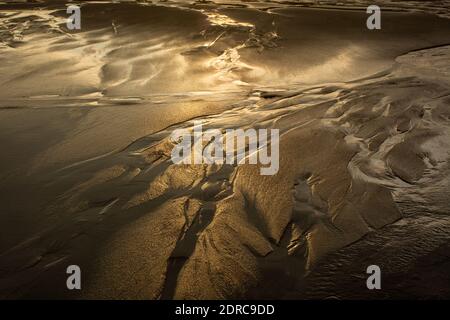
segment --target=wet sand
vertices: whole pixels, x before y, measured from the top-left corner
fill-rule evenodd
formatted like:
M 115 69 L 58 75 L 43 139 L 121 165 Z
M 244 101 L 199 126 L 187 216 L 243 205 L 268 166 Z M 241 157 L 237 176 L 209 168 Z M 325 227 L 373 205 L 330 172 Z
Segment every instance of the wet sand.
M 174 7 L 108 3 L 83 5 L 83 30 L 72 35 L 60 24 L 64 16 L 56 4 L 36 12 L 31 6 L 18 17 L 13 15 L 21 6 L 0 7 L 1 19 L 5 21 L 0 52 L 0 140 L 5 151 L 0 158 L 1 229 L 0 238 L 0 293 L 3 298 L 216 299 L 221 298 L 378 298 L 350 284 L 365 275 L 365 263 L 385 265 L 387 280 L 385 286 L 388 298 L 420 297 L 417 280 L 399 272 L 407 266 L 415 274 L 428 268 L 423 261 L 434 261 L 449 242 L 448 195 L 448 160 L 449 48 L 441 45 L 450 44 L 450 21 L 430 14 L 405 12 L 384 12 L 382 30 L 372 32 L 365 29 L 365 11 L 277 7 L 269 10 L 203 4 Z M 203 120 L 207 128 L 280 128 L 280 170 L 276 176 L 260 176 L 258 166 L 173 165 L 169 159 L 173 143 L 167 138 L 175 128 L 191 128 L 193 118 Z M 74 293 L 65 289 L 65 267 L 72 263 L 83 269 L 83 291 Z M 449 298 L 444 282 L 441 287 L 425 295 Z M 445 268 L 437 268 L 436 278 L 448 278 Z M 31 17 L 37 21 L 31 28 L 23 24 Z

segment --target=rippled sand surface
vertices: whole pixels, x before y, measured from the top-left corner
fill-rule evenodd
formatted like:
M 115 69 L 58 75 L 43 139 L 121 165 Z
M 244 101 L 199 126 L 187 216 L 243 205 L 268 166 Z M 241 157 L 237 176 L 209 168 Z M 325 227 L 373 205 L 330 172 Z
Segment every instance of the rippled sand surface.
M 330 2 L 196 2 L 132 3 L 86 2 L 82 3 L 82 30 L 74 32 L 65 29 L 65 6 L 58 1 L 39 3 L 0 3 L 0 140 L 3 150 L 0 157 L 0 297 L 9 298 L 202 299 L 251 298 L 307 299 L 312 298 L 450 298 L 450 218 L 449 214 L 450 90 L 450 26 L 448 1 L 385 1 L 381 31 L 366 30 L 365 1 L 348 1 L 337 7 Z M 193 129 L 194 120 L 202 120 L 204 129 L 275 128 L 280 130 L 280 171 L 274 176 L 262 176 L 257 165 L 174 165 L 169 157 L 175 143 L 168 137 L 177 128 Z M 76 292 L 66 290 L 66 266 L 77 263 L 83 269 L 83 290 Z M 383 270 L 383 290 L 376 292 L 366 289 L 366 267 L 373 263 Z

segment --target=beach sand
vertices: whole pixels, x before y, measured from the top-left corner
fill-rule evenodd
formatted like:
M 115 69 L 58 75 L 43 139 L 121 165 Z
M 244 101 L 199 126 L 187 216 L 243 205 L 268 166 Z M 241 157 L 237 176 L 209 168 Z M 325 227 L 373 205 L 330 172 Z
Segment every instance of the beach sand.
M 0 298 L 190 299 L 269 298 L 449 298 L 448 248 L 450 241 L 449 191 L 450 97 L 450 20 L 430 13 L 393 10 L 382 12 L 382 30 L 369 31 L 365 26 L 367 15 L 363 9 L 308 8 L 285 5 L 189 4 L 83 3 L 81 31 L 71 32 L 65 28 L 65 9 L 59 2 L 44 4 L 0 4 L 0 142 L 3 150 L 0 157 Z M 274 176 L 261 176 L 258 165 L 173 165 L 169 155 L 175 143 L 168 138 L 175 128 L 192 128 L 194 119 L 202 120 L 205 128 L 275 128 L 280 130 L 280 171 Z M 383 291 L 377 294 L 365 289 L 366 267 L 375 263 L 383 269 Z M 66 267 L 74 263 L 83 269 L 83 290 L 70 292 L 66 287 Z

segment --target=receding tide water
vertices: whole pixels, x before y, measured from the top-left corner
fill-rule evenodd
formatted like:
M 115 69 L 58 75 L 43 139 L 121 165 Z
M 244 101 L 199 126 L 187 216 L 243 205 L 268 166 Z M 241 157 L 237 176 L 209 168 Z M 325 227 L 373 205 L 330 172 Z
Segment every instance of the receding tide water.
M 0 297 L 5 298 L 219 299 L 228 298 L 306 299 L 311 298 L 450 298 L 450 217 L 449 213 L 450 91 L 450 1 L 382 1 L 381 30 L 367 30 L 367 1 L 348 1 L 335 5 L 334 1 L 247 1 L 81 2 L 81 30 L 66 29 L 66 4 L 60 1 L 26 2 L 0 2 Z M 177 142 L 169 137 L 177 129 L 191 130 L 196 120 L 206 129 L 279 129 L 279 171 L 273 175 L 260 175 L 260 164 L 173 164 L 170 154 Z M 82 270 L 82 291 L 66 289 L 66 267 L 77 264 Z M 377 264 L 382 272 L 382 290 L 366 289 L 366 267 Z

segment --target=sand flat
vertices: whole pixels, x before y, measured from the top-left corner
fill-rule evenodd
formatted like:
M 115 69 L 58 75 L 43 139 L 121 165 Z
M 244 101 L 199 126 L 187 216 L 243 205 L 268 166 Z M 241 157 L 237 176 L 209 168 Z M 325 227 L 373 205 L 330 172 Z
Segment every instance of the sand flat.
M 127 3 L 87 3 L 83 5 L 83 29 L 71 35 L 63 26 L 64 11 L 56 5 L 0 5 L 2 45 L 0 51 L 0 139 L 5 150 L 0 159 L 0 189 L 2 208 L 0 216 L 0 295 L 5 298 L 110 298 L 114 299 L 227 298 L 303 298 L 336 295 L 335 286 L 321 287 L 326 282 L 347 283 L 361 275 L 350 265 L 345 276 L 334 268 L 342 259 L 348 264 L 385 245 L 390 249 L 373 258 L 389 270 L 388 278 L 408 286 L 409 277 L 396 274 L 404 264 L 419 271 L 425 256 L 433 257 L 448 244 L 448 151 L 448 75 L 450 20 L 428 13 L 393 10 L 383 13 L 383 29 L 371 32 L 365 28 L 365 11 L 283 6 L 267 10 L 250 6 L 177 4 L 173 7 Z M 260 176 L 258 166 L 174 165 L 169 158 L 173 143 L 168 137 L 175 128 L 192 128 L 194 119 L 204 121 L 206 128 L 251 128 L 256 126 L 280 129 L 280 171 L 274 176 Z M 70 263 L 79 264 L 89 274 L 84 292 L 68 292 L 65 288 L 65 266 Z M 357 289 L 350 285 L 341 298 L 358 297 Z M 401 285 L 392 291 L 392 297 L 408 297 Z M 445 271 L 440 269 L 438 278 L 446 278 Z

